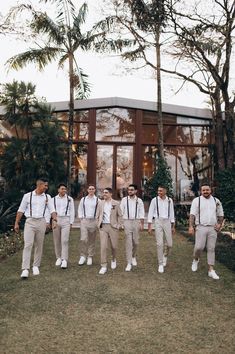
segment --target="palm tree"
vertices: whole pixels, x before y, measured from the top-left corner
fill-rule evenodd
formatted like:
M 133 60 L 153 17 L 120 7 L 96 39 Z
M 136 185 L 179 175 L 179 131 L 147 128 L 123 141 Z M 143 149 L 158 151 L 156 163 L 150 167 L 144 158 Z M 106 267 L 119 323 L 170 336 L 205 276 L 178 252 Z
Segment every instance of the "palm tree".
M 74 4 L 71 0 L 48 0 L 56 5 L 56 17 L 54 21 L 46 12 L 41 12 L 37 11 L 30 5 L 21 5 L 12 9 L 12 14 L 16 14 L 26 9 L 32 14 L 32 20 L 30 24 L 31 29 L 39 39 L 43 40 L 43 44 L 36 44 L 35 48 L 31 48 L 27 51 L 17 55 L 9 59 L 8 63 L 10 67 L 17 70 L 32 62 L 38 65 L 39 70 L 43 70 L 46 65 L 56 60 L 59 68 L 63 67 L 65 63 L 68 63 L 69 71 L 68 71 L 70 91 L 69 94 L 69 125 L 68 148 L 67 181 L 69 189 L 71 185 L 72 146 L 73 139 L 74 105 L 75 93 L 79 99 L 86 98 L 90 91 L 89 85 L 87 81 L 87 76 L 78 65 L 76 55 L 77 49 L 85 50 L 89 49 L 92 42 L 96 41 L 103 34 L 94 34 L 92 31 L 82 32 L 82 26 L 85 22 L 88 9 L 86 2 L 76 11 Z

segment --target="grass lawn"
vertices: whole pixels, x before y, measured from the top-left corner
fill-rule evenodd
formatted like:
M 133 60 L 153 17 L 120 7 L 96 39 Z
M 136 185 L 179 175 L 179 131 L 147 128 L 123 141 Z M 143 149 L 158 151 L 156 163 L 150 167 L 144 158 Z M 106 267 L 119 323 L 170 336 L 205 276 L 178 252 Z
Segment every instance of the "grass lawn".
M 235 274 L 220 264 L 216 263 L 216 269 L 221 278 L 218 282 L 207 277 L 206 258 L 204 253 L 198 273 L 191 273 L 191 265 L 193 245 L 178 234 L 174 238 L 173 252 L 164 274 L 157 273 L 155 241 L 153 236 L 143 233 L 140 242 L 138 262 L 138 268 L 129 273 L 125 272 L 124 240 L 123 233 L 120 238 L 118 260 L 118 268 L 114 271 L 109 270 L 105 276 L 98 275 L 99 267 L 99 242 L 93 266 L 78 266 L 78 240 L 79 230 L 74 230 L 70 240 L 70 261 L 68 270 L 56 269 L 51 233 L 46 236 L 40 276 L 30 278 L 24 281 L 20 280 L 22 251 L 4 261 L 0 265 L 1 288 L 0 301 L 1 308 L 0 323 L 0 333 L 1 339 L 0 354 L 28 354 L 32 353 L 97 354 L 102 353 L 132 354 L 185 353 L 189 354 L 210 353 L 235 353 Z

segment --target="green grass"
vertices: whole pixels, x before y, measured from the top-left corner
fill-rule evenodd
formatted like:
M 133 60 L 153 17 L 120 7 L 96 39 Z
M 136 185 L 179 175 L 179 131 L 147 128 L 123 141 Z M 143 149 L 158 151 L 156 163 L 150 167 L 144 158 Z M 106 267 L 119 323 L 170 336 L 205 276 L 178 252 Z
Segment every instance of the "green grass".
M 78 266 L 78 243 L 79 231 L 73 231 L 70 243 L 70 262 L 67 271 L 56 268 L 51 234 L 46 236 L 40 276 L 32 277 L 25 281 L 20 280 L 21 251 L 0 264 L 1 287 L 0 301 L 1 305 L 0 323 L 1 327 L 1 338 L 0 353 L 13 354 L 46 353 L 83 354 L 115 353 L 119 354 L 196 353 L 233 353 L 235 346 L 234 331 L 235 309 L 234 305 L 235 275 L 221 264 L 216 263 L 216 269 L 221 278 L 218 282 L 207 277 L 206 258 L 204 253 L 198 273 L 191 273 L 191 265 L 193 245 L 179 235 L 175 236 L 173 251 L 165 273 L 159 275 L 156 264 L 156 250 L 154 238 L 144 233 L 141 237 L 139 249 L 138 268 L 129 273 L 125 272 L 124 239 L 122 234 L 120 238 L 118 260 L 118 268 L 114 271 L 109 270 L 105 276 L 99 276 L 99 246 L 98 242 L 94 267 Z

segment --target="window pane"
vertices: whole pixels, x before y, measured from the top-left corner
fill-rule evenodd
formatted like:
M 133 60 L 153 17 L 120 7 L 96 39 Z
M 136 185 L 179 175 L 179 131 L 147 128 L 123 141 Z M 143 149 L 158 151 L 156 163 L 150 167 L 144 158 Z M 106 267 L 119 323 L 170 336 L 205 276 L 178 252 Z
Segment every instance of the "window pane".
M 182 148 L 178 147 L 176 151 L 177 157 L 177 164 L 178 186 L 178 197 L 180 201 L 189 201 L 199 194 L 199 187 L 200 181 L 206 178 L 209 178 L 211 163 L 210 156 L 208 148 L 200 147 L 186 147 Z
M 100 193 L 104 188 L 111 187 L 112 189 L 113 166 L 113 146 L 99 145 L 97 147 L 97 155 L 96 176 L 96 180 L 97 188 Z
M 89 116 L 89 112 L 88 110 L 86 111 L 75 111 L 74 114 L 74 121 L 88 121 L 89 119 L 88 114 Z
M 116 182 L 116 186 L 118 194 L 118 198 L 122 198 L 126 193 L 126 190 L 129 184 L 133 183 L 133 147 L 131 146 L 121 146 L 117 147 L 117 165 Z
M 177 124 L 181 124 L 194 125 L 210 125 L 211 121 L 206 119 L 202 119 L 186 117 L 177 116 Z
M 87 182 L 87 152 L 88 150 L 87 145 L 83 144 L 73 144 L 72 147 L 73 154 L 72 167 L 72 176 L 73 184 L 75 192 L 75 198 L 79 192 L 83 190 Z M 77 187 L 77 192 L 76 190 Z
M 142 130 L 142 142 L 145 144 L 157 144 L 158 139 L 157 138 L 158 132 L 156 123 L 155 125 L 143 125 Z
M 73 140 L 78 140 L 87 141 L 88 139 L 88 124 L 86 123 L 74 123 L 73 138 Z M 64 132 L 67 139 L 68 139 L 68 131 L 69 127 L 68 123 L 64 122 L 60 122 L 62 128 Z
M 192 126 L 188 127 L 184 126 L 178 126 L 177 129 L 177 139 L 178 143 L 187 144 L 210 144 L 210 128 L 206 126 Z
M 135 111 L 130 109 L 118 108 L 112 108 L 108 109 L 101 109 L 97 110 L 96 123 L 96 140 L 101 141 L 114 141 L 133 142 L 135 139 Z
M 143 123 L 146 124 L 157 124 L 157 120 L 158 116 L 157 112 L 149 111 L 143 111 Z M 163 114 L 163 124 L 176 123 L 176 116 L 170 114 L 164 113 Z

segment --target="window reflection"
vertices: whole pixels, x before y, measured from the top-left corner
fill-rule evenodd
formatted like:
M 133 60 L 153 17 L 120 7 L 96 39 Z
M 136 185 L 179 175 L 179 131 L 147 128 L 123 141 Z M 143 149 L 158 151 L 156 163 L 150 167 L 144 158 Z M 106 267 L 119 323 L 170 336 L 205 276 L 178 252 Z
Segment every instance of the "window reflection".
M 79 192 L 83 189 L 87 182 L 87 153 L 88 149 L 86 144 L 73 144 L 72 147 L 73 156 L 72 165 L 72 178 L 73 182 L 74 196 L 77 197 Z
M 135 139 L 135 111 L 130 109 L 118 108 L 111 108 L 107 109 L 101 109 L 97 110 L 96 123 L 96 140 L 101 141 L 114 141 L 133 142 Z
M 107 187 L 111 187 L 112 188 L 113 165 L 113 146 L 107 145 L 109 146 L 103 145 L 98 145 L 97 148 L 97 153 L 96 174 L 96 182 L 98 190 L 102 190 Z
M 12 126 L 7 122 L 3 120 L 0 120 L 0 138 L 3 139 L 7 139 L 15 137 L 19 137 L 21 139 L 25 139 L 26 137 L 26 131 L 18 127 Z
M 121 146 L 117 147 L 117 159 L 116 180 L 116 188 L 118 193 L 117 197 L 122 198 L 125 194 L 126 196 L 126 191 L 129 184 L 133 183 L 133 146 Z
M 87 141 L 88 139 L 88 130 L 89 128 L 87 123 L 74 123 L 73 136 L 73 140 L 78 141 L 76 140 Z M 63 130 L 67 139 L 68 139 L 69 127 L 68 123 L 64 122 L 60 122 L 61 127 Z
M 210 142 L 210 128 L 207 126 L 178 126 L 177 129 L 177 143 L 188 144 L 209 144 Z

